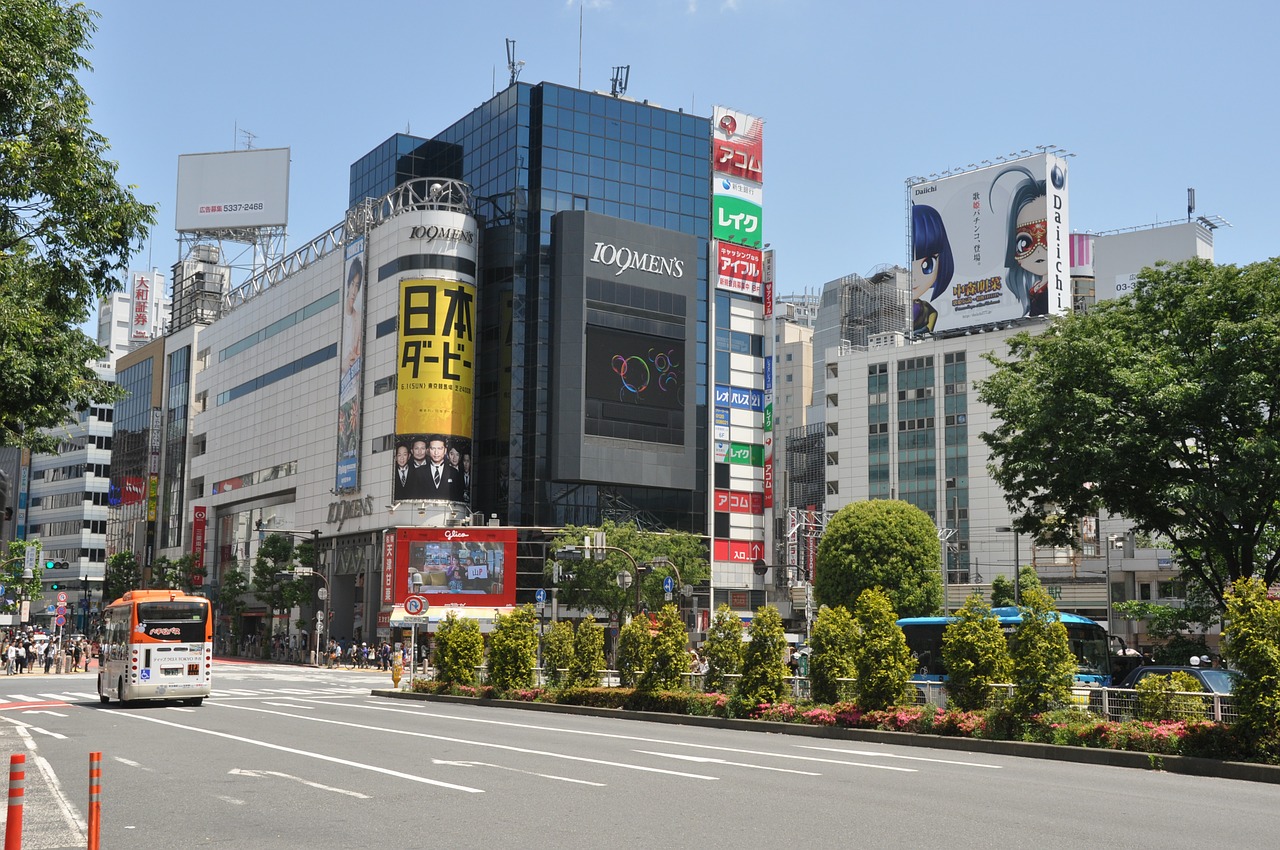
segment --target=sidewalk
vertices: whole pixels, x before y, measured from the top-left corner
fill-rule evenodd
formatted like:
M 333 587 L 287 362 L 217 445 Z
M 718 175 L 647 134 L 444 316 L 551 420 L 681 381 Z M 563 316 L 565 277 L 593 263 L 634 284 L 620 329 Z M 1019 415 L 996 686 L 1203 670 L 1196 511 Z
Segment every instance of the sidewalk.
M 11 677 L 4 673 L 4 667 L 0 664 L 0 680 L 9 679 L 18 679 L 36 676 L 50 676 L 78 674 L 83 675 L 86 671 L 96 675 L 98 669 L 96 660 L 88 671 L 82 669 L 78 671 L 74 671 L 70 669 L 64 669 L 60 674 L 57 670 L 56 665 L 52 666 L 47 674 L 44 671 L 43 664 L 39 665 L 34 669 L 29 668 L 24 672 L 19 675 L 16 671 Z

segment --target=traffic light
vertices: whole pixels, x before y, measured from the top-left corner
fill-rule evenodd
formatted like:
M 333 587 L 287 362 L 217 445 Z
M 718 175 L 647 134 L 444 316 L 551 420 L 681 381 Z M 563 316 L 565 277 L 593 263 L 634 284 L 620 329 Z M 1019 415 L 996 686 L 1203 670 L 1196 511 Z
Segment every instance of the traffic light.
M 49 588 L 53 591 L 58 591 L 62 589 L 62 584 L 59 582 L 52 582 Z
M 50 570 L 55 569 L 56 565 L 56 561 L 52 560 L 45 560 L 44 567 L 46 570 Z
M 49 559 L 51 560 L 45 560 L 44 565 L 45 570 L 66 569 L 69 567 L 69 562 L 65 561 L 58 561 Z

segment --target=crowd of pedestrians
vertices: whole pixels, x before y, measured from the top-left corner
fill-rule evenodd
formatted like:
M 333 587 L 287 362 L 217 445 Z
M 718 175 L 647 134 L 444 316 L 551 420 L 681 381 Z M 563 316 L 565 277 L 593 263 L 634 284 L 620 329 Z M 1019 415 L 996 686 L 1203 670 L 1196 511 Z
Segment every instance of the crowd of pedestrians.
M 6 630 L 0 637 L 0 657 L 5 675 L 18 675 L 39 672 L 88 672 L 90 663 L 96 654 L 92 645 L 86 638 L 78 637 L 62 640 L 50 639 L 48 635 L 30 630 Z M 61 664 L 58 654 L 62 653 Z

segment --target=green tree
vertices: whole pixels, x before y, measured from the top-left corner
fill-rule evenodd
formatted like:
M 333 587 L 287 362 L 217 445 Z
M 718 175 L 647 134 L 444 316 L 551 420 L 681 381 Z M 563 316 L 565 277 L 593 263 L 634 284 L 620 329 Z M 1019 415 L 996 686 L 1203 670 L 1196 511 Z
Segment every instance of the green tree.
M 862 591 L 852 614 L 853 624 L 859 635 L 859 646 L 854 658 L 854 681 L 852 685 L 853 700 L 864 710 L 881 710 L 904 703 L 913 703 L 915 694 L 911 679 L 914 669 L 914 660 L 901 628 L 896 623 L 897 618 L 889 596 L 877 587 Z
M 119 281 L 154 220 L 154 208 L 141 203 L 116 180 L 117 164 L 107 159 L 108 141 L 92 129 L 89 101 L 76 76 L 90 69 L 86 56 L 97 15 L 81 4 L 42 0 L 7 0 L 0 4 L 0 204 L 0 445 L 25 445 L 40 451 L 55 451 L 60 437 L 55 429 L 70 422 L 69 412 L 120 398 L 120 389 L 96 376 L 90 365 L 106 353 L 80 330 L 93 303 L 119 289 Z
M 993 578 L 991 585 L 991 608 L 1014 606 L 1015 602 L 1015 588 L 1013 582 L 1002 575 L 998 575 Z
M 1275 481 L 1280 475 L 1280 405 L 1276 385 L 1280 359 L 1280 258 L 1238 267 L 1198 259 L 1142 270 L 1133 294 L 1054 321 L 1042 334 L 1011 337 L 1009 361 L 990 356 L 997 369 L 979 388 L 979 399 L 990 406 L 997 427 L 981 436 L 991 449 L 993 476 L 1016 513 L 1015 528 L 1053 545 L 1075 545 L 1079 521 L 1103 511 L 1131 519 L 1139 532 L 1164 537 L 1187 573 L 1199 579 L 1221 609 L 1227 588 L 1238 578 L 1258 575 L 1268 586 L 1280 578 L 1279 511 Z
M 786 678 L 788 674 L 784 659 L 786 648 L 785 632 L 779 612 L 774 606 L 766 605 L 756 610 L 751 624 L 750 635 L 743 658 L 742 674 L 732 700 L 733 713 L 739 715 L 747 714 L 761 704 L 771 704 L 784 701 L 788 693 Z
M 256 556 L 253 574 L 253 588 L 256 598 L 267 606 L 271 615 L 269 619 L 272 627 L 262 644 L 262 656 L 268 657 L 271 647 L 271 638 L 276 631 L 274 627 L 277 612 L 284 614 L 310 597 L 310 583 L 292 578 L 292 571 L 296 563 L 296 548 L 289 537 L 279 534 L 268 534 L 260 545 Z
M 242 617 L 247 607 L 246 596 L 250 590 L 249 578 L 240 570 L 233 567 L 223 571 L 221 584 L 218 589 L 218 603 L 223 616 L 229 619 L 233 647 L 238 647 L 242 632 Z
M 1227 616 L 1223 642 L 1224 654 L 1233 667 L 1242 674 L 1233 691 L 1239 718 L 1238 727 L 1253 742 L 1256 749 L 1274 759 L 1280 757 L 1280 602 L 1268 596 L 1266 586 L 1255 577 L 1237 580 L 1227 598 Z
M 1139 600 L 1132 600 L 1114 604 L 1113 611 L 1129 620 L 1142 620 L 1145 624 L 1144 629 L 1148 637 L 1156 643 L 1153 654 L 1155 663 L 1185 665 L 1189 657 L 1209 654 L 1207 636 L 1212 627 L 1222 622 L 1222 613 L 1213 597 L 1191 576 L 1184 575 L 1185 597 L 1175 606 Z
M 646 672 L 651 669 L 653 662 L 653 640 L 648 619 L 642 616 L 633 617 L 619 632 L 617 663 L 621 685 L 628 687 L 638 686 Z
M 500 615 L 496 618 L 489 645 L 487 683 L 503 691 L 531 687 L 534 682 L 534 673 L 537 662 L 538 638 L 538 618 L 531 605 L 522 605 L 508 615 Z
M 39 569 L 33 571 L 32 578 L 24 580 L 25 563 L 27 544 L 12 540 L 8 545 L 7 557 L 0 571 L 0 582 L 6 589 L 5 596 L 0 597 L 0 613 L 15 613 L 21 610 L 21 599 L 39 599 L 43 590 L 42 579 Z M 38 541 L 34 545 L 39 549 L 40 545 Z
M 702 655 L 707 667 L 703 683 L 704 691 L 722 693 L 732 690 L 730 677 L 740 675 L 743 661 L 743 637 L 744 627 L 741 618 L 726 604 L 722 603 L 716 610 L 712 618 L 707 637 L 702 646 Z
M 202 581 L 208 574 L 204 567 L 196 568 L 194 555 L 186 554 L 174 561 L 162 555 L 154 561 L 152 567 L 152 588 L 171 589 L 178 589 L 189 594 L 196 589 L 195 576 L 199 575 Z
M 667 604 L 657 613 L 658 633 L 653 640 L 653 662 L 647 671 L 640 678 L 640 687 L 649 691 L 675 689 L 683 684 L 683 675 L 689 671 L 688 636 L 678 610 L 674 604 Z
M 956 613 L 956 619 L 944 629 L 942 637 L 942 659 L 948 672 L 947 691 L 951 703 L 962 710 L 980 710 L 986 707 L 991 693 L 991 684 L 1008 683 L 1011 673 L 1011 661 L 1008 649 L 1008 643 L 999 620 L 977 593 L 971 595 Z
M 450 610 L 438 626 L 435 641 L 434 665 L 436 670 L 436 680 L 450 686 L 476 684 L 476 668 L 484 664 L 484 641 L 476 620 L 469 618 L 459 618 L 454 610 Z
M 705 541 L 700 536 L 682 532 L 643 532 L 633 523 L 617 524 L 607 520 L 599 529 L 579 526 L 566 526 L 550 543 L 549 554 L 568 546 L 583 547 L 584 538 L 598 530 L 605 532 L 608 546 L 628 553 L 606 550 L 605 558 L 562 562 L 562 569 L 572 573 L 572 579 L 562 579 L 558 586 L 560 604 L 623 620 L 635 611 L 637 594 L 634 584 L 625 590 L 617 585 L 617 576 L 619 572 L 635 573 L 631 558 L 641 572 L 640 598 L 649 610 L 657 610 L 664 598 L 663 579 L 669 577 L 696 586 L 709 579 L 710 570 Z M 659 556 L 668 558 L 670 565 L 645 568 Z M 546 568 L 546 581 L 552 580 L 553 562 L 549 558 Z
M 142 570 L 133 551 L 125 551 L 113 554 L 108 558 L 105 571 L 103 595 L 104 606 L 121 597 L 127 592 L 142 588 Z
M 1171 720 L 1200 720 L 1206 718 L 1205 701 L 1198 695 L 1201 690 L 1200 682 L 1188 672 L 1175 671 L 1167 675 L 1146 675 L 1136 684 L 1137 700 L 1137 719 L 1156 722 Z
M 1022 589 L 1022 622 L 1015 627 L 1012 642 L 1011 677 L 1014 691 L 1008 706 L 1013 715 L 1023 720 L 1068 702 L 1077 665 L 1071 650 L 1067 632 L 1048 593 L 1038 586 Z
M 599 686 L 601 681 L 601 671 L 605 669 L 604 646 L 604 635 L 602 627 L 592 618 L 586 618 L 578 622 L 575 636 L 573 660 L 570 666 L 570 684 L 591 687 Z
M 817 603 L 852 609 L 864 590 L 879 586 L 889 598 L 891 606 L 902 617 L 923 616 L 935 613 L 941 608 L 941 551 L 935 525 L 923 511 L 905 502 L 888 499 L 852 503 L 839 510 L 830 520 L 818 549 L 814 581 L 814 596 Z
M 559 686 L 568 675 L 568 671 L 572 664 L 575 638 L 572 624 L 565 620 L 557 620 L 551 627 L 544 641 L 543 654 L 543 664 L 544 674 L 549 684 Z
M 824 606 L 820 607 L 813 625 L 809 641 L 811 649 L 810 668 L 810 680 L 812 696 L 815 702 L 833 703 L 841 699 L 839 679 L 852 679 L 855 675 L 854 659 L 858 650 L 859 636 L 849 611 L 842 606 Z

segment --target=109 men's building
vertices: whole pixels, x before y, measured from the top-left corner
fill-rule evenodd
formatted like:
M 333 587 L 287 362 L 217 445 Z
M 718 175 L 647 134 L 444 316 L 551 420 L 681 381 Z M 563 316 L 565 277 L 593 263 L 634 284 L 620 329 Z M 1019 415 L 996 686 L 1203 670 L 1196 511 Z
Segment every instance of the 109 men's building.
M 140 446 L 135 469 L 113 469 L 112 477 L 149 480 L 148 498 L 116 505 L 110 549 L 136 551 L 143 562 L 191 553 L 209 570 L 208 592 L 233 568 L 249 573 L 266 534 L 281 533 L 320 544 L 329 598 L 328 635 L 363 639 L 388 636 L 392 607 L 413 589 L 491 617 L 494 608 L 531 601 L 542 580 L 547 533 L 568 524 L 597 525 L 606 519 L 722 537 L 727 581 L 751 589 L 750 562 L 764 552 L 762 505 L 743 519 L 712 523 L 711 485 L 759 494 L 764 490 L 764 405 L 724 412 L 725 445 L 747 445 L 746 464 L 713 454 L 711 381 L 764 398 L 759 119 L 719 109 L 713 120 L 618 97 L 548 84 L 516 83 L 432 139 L 396 135 L 351 166 L 351 209 L 329 233 L 233 290 L 215 247 L 198 243 L 174 269 L 175 317 L 174 333 L 128 358 L 124 380 L 141 391 L 123 441 Z M 713 204 L 713 176 L 735 194 Z M 702 587 L 693 603 L 705 616 L 713 597 Z M 220 300 L 215 310 L 200 307 L 210 291 Z

